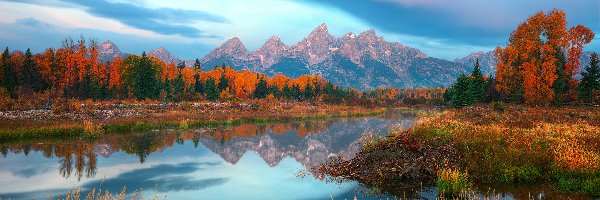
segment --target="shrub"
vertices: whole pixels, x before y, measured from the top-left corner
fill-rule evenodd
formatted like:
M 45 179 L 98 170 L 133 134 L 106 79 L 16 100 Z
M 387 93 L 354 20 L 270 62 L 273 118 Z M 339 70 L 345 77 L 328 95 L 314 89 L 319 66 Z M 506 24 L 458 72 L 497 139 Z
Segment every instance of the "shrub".
M 443 168 L 437 172 L 436 184 L 441 195 L 444 196 L 448 195 L 449 196 L 459 196 L 461 193 L 469 191 L 473 187 L 473 183 L 468 179 L 468 175 L 459 171 L 455 169 L 447 168 Z

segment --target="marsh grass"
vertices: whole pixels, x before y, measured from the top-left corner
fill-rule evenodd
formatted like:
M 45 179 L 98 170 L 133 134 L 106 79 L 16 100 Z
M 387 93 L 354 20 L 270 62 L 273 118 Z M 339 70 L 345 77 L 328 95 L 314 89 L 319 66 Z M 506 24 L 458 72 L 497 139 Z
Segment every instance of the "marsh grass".
M 466 171 L 470 175 L 470 179 L 484 183 L 526 184 L 550 182 L 557 189 L 562 192 L 595 196 L 600 196 L 600 108 L 539 108 L 508 106 L 500 111 L 492 105 L 491 108 L 481 106 L 465 108 L 458 110 L 447 110 L 436 116 L 422 118 L 409 132 L 410 137 L 426 144 L 442 145 L 449 144 L 461 151 L 462 160 L 457 167 Z
M 473 189 L 473 185 L 472 181 L 468 178 L 468 174 L 461 172 L 457 169 L 447 168 L 442 168 L 437 172 L 436 185 L 442 197 L 446 196 L 451 197 L 458 197 L 463 193 Z
M 134 200 L 139 200 L 150 199 L 155 200 L 166 199 L 166 195 L 156 193 L 150 198 L 144 197 L 143 190 L 141 189 L 133 191 L 130 195 L 129 193 L 128 195 L 126 187 L 123 187 L 119 193 L 113 193 L 110 191 L 99 189 L 94 188 L 85 194 L 84 195 L 85 191 L 79 187 L 72 188 L 68 193 L 63 196 L 58 195 L 53 197 L 51 194 L 48 194 L 48 198 L 52 200 L 54 199 L 59 200 L 82 200 L 80 199 L 89 200 L 127 200 L 125 199 Z
M 0 142 L 20 140 L 50 138 L 77 138 L 92 139 L 100 137 L 104 134 L 117 134 L 162 129 L 178 129 L 183 130 L 192 128 L 224 126 L 232 126 L 249 123 L 291 122 L 289 121 L 324 119 L 350 117 L 360 117 L 381 115 L 386 109 L 378 109 L 376 110 L 361 110 L 354 112 L 345 112 L 333 114 L 321 113 L 311 113 L 293 114 L 287 115 L 283 114 L 272 117 L 245 117 L 213 118 L 196 120 L 185 118 L 169 118 L 151 119 L 144 121 L 133 121 L 125 120 L 107 124 L 99 123 L 89 120 L 85 120 L 79 124 L 60 125 L 43 127 L 30 127 L 14 129 L 15 130 L 0 129 Z

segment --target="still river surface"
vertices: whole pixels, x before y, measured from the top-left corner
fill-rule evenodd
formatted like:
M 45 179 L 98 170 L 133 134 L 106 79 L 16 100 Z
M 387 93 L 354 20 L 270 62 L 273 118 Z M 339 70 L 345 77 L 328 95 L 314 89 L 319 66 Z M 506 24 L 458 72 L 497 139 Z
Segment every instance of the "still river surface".
M 175 130 L 154 130 L 150 132 L 107 135 L 96 141 L 65 140 L 47 141 L 31 141 L 7 144 L 0 143 L 0 199 L 47 199 L 49 194 L 55 197 L 63 195 L 78 186 L 87 194 L 86 190 L 93 188 L 119 193 L 125 185 L 129 194 L 142 188 L 145 197 L 150 198 L 157 194 L 168 199 L 354 199 L 381 199 L 356 182 L 348 181 L 341 183 L 331 182 L 310 173 L 312 168 L 321 164 L 333 157 L 350 159 L 359 152 L 365 142 L 377 137 L 384 137 L 393 128 L 409 129 L 418 119 L 414 112 L 391 111 L 378 116 L 257 124 L 244 124 L 236 126 L 202 128 L 185 131 Z M 515 196 L 509 192 L 501 193 L 499 197 L 512 198 L 524 195 L 548 195 L 538 187 L 521 191 Z M 434 187 L 419 192 L 419 197 L 429 199 L 438 196 Z

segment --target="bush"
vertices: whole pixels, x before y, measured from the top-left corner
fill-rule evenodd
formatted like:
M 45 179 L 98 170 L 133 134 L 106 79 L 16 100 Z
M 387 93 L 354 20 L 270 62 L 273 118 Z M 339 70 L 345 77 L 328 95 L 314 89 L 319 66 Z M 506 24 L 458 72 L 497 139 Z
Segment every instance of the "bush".
M 494 111 L 500 112 L 504 112 L 505 108 L 505 106 L 500 102 L 492 102 L 492 107 Z
M 446 197 L 446 195 L 451 196 L 457 197 L 462 193 L 468 191 L 473 188 L 473 183 L 468 179 L 468 175 L 457 170 L 448 168 L 445 168 L 438 171 L 437 175 L 436 184 L 441 195 Z

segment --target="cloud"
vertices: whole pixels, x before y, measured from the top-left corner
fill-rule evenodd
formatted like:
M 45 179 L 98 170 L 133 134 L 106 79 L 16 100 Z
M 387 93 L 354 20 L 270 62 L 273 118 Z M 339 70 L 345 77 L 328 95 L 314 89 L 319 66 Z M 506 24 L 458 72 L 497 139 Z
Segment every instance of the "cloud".
M 41 28 L 46 28 L 51 27 L 51 25 L 47 23 L 45 23 L 34 18 L 19 18 L 21 19 L 16 19 L 15 22 L 16 24 L 30 27 Z
M 27 167 L 19 169 L 13 172 L 14 175 L 25 178 L 29 178 L 37 175 L 42 174 L 50 170 L 48 167 L 34 166 L 36 167 Z
M 200 190 L 226 183 L 230 179 L 226 178 L 209 178 L 197 180 L 190 177 L 186 176 L 196 171 L 208 166 L 213 166 L 220 165 L 220 162 L 190 162 L 192 163 L 168 164 L 162 164 L 153 166 L 149 168 L 139 169 L 134 170 L 123 173 L 115 177 L 102 180 L 96 180 L 82 185 L 83 190 L 81 194 L 88 194 L 93 188 L 114 193 L 121 191 L 123 187 L 127 188 L 126 193 L 130 194 L 140 189 L 150 191 L 154 189 L 158 192 L 163 193 L 182 191 Z M 25 199 L 35 197 L 40 197 L 47 196 L 47 194 L 64 196 L 70 189 L 49 189 L 45 190 L 40 190 L 21 192 L 0 196 L 0 198 Z
M 225 17 L 198 10 L 191 10 L 167 8 L 146 8 L 127 3 L 110 2 L 103 0 L 62 0 L 62 2 L 51 1 L 45 2 L 30 0 L 12 0 L 16 2 L 32 4 L 40 4 L 58 7 L 72 7 L 73 5 L 82 6 L 86 12 L 97 17 L 115 20 L 132 27 L 153 32 L 158 34 L 167 35 L 178 35 L 193 38 L 220 38 L 220 36 L 212 34 L 206 34 L 195 26 L 187 25 L 199 21 L 215 23 L 230 23 L 230 20 Z M 63 5 L 70 2 L 71 6 Z
M 85 0 L 81 1 L 75 0 L 65 0 L 65 1 L 86 7 L 88 12 L 93 15 L 100 17 L 108 18 L 116 20 L 133 27 L 146 30 L 152 31 L 156 33 L 167 35 L 174 35 L 178 34 L 187 37 L 208 37 L 213 38 L 218 36 L 212 35 L 205 35 L 202 31 L 195 27 L 181 24 L 183 23 L 190 23 L 198 20 L 219 23 L 227 23 L 230 21 L 224 17 L 215 15 L 207 12 L 167 8 L 161 8 L 153 9 L 141 7 L 125 3 L 113 3 L 102 0 Z
M 427 37 L 433 39 L 449 41 L 461 44 L 483 46 L 494 46 L 506 40 L 511 32 L 515 27 L 529 16 L 540 10 L 547 11 L 553 8 L 565 9 L 571 24 L 584 24 L 596 29 L 598 24 L 598 17 L 589 17 L 598 15 L 598 1 L 577 0 L 576 3 L 557 0 L 539 1 L 519 1 L 515 0 L 499 1 L 476 1 L 458 0 L 454 1 L 438 0 L 425 0 L 421 1 L 411 0 L 352 1 L 352 3 L 342 0 L 321 1 L 317 0 L 305 0 L 311 3 L 324 5 L 343 10 L 363 20 L 378 29 L 398 34 Z
M 137 189 L 149 189 L 153 188 L 162 193 L 181 191 L 195 190 L 199 190 L 226 183 L 229 178 L 210 178 L 197 180 L 185 175 L 190 174 L 198 170 L 203 169 L 203 166 L 213 166 L 218 165 L 221 163 L 207 162 L 204 163 L 183 163 L 175 165 L 165 164 L 158 165 L 148 168 L 135 170 L 123 173 L 116 177 L 103 180 L 99 180 L 84 184 L 82 187 L 90 189 L 93 188 L 111 191 L 120 191 L 124 185 L 125 187 L 133 189 L 126 192 L 130 193 Z

